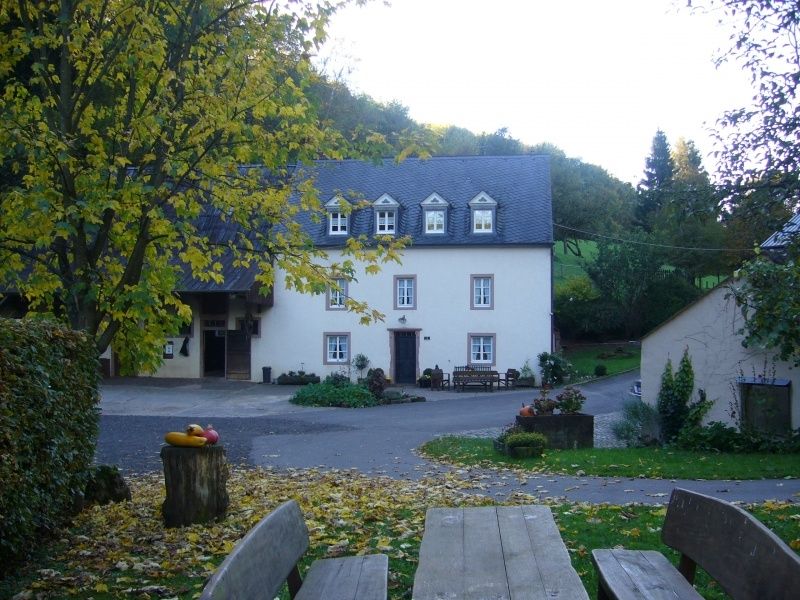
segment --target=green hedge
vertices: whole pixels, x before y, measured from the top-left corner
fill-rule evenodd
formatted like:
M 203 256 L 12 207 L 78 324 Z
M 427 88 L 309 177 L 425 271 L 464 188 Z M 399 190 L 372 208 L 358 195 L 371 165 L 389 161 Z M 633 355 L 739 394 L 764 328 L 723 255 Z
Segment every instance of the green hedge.
M 24 556 L 33 546 L 39 534 L 57 527 L 74 509 L 76 495 L 83 491 L 93 460 L 99 426 L 98 361 L 94 343 L 85 335 L 45 321 L 0 319 L 0 483 L 0 572 L 11 568 L 10 562 Z

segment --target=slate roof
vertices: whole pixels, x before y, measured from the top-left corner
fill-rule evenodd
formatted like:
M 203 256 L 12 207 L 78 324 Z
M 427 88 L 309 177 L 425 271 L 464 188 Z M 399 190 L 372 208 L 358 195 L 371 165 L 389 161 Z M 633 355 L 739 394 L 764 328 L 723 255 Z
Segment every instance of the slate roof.
M 800 231 L 800 212 L 791 218 L 780 230 L 775 232 L 766 240 L 760 246 L 766 250 L 783 250 Z
M 314 176 L 322 205 L 339 193 L 348 199 L 359 198 L 373 202 L 386 193 L 399 203 L 397 235 L 410 235 L 413 247 L 430 246 L 549 245 L 553 244 L 549 157 L 541 155 L 522 156 L 438 157 L 427 159 L 407 159 L 399 164 L 388 158 L 377 164 L 355 160 L 333 161 L 317 161 L 313 166 L 298 168 L 298 177 Z M 470 201 L 483 191 L 497 203 L 494 231 L 488 234 L 472 234 Z M 425 234 L 421 203 L 434 192 L 449 203 L 445 234 Z M 375 235 L 375 212 L 371 207 L 354 210 L 350 217 L 350 236 Z M 304 226 L 318 247 L 343 246 L 347 236 L 330 236 L 326 219 L 317 224 L 304 218 Z
M 525 155 L 488 157 L 441 157 L 426 159 L 407 159 L 399 164 L 388 158 L 377 164 L 356 160 L 333 161 L 327 160 L 296 167 L 294 177 L 297 182 L 312 177 L 322 205 L 339 194 L 354 203 L 360 200 L 372 202 L 387 193 L 398 203 L 397 236 L 411 236 L 412 247 L 439 246 L 488 246 L 551 245 L 553 241 L 549 160 L 548 156 Z M 375 234 L 375 210 L 371 207 L 355 209 L 350 215 L 348 235 L 329 236 L 327 218 L 315 223 L 306 212 L 297 216 L 317 247 L 331 248 L 344 246 L 348 237 Z M 225 283 L 204 282 L 193 279 L 189 269 L 185 269 L 175 290 L 184 292 L 247 292 L 254 286 L 256 272 L 254 268 L 233 267 L 232 255 L 219 257 Z M 483 191 L 497 203 L 493 233 L 472 234 L 470 201 Z M 444 234 L 425 234 L 422 202 L 435 192 L 449 204 Z M 235 226 L 221 219 L 217 209 L 210 207 L 197 221 L 198 230 L 221 244 L 234 238 Z

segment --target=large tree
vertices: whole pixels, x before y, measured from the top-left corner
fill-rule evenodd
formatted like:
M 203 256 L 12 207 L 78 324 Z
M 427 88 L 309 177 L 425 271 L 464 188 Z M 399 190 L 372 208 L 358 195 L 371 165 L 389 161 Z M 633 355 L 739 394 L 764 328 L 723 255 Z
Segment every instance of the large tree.
M 638 187 L 638 201 L 636 209 L 636 216 L 640 225 L 649 231 L 652 225 L 652 218 L 668 201 L 675 168 L 669 143 L 665 133 L 659 129 L 653 138 L 650 155 L 646 159 L 644 176 Z
M 751 220 L 778 216 L 785 210 L 795 212 L 800 202 L 800 104 L 797 93 L 800 76 L 800 11 L 796 2 L 773 0 L 710 0 L 700 3 L 702 7 L 716 10 L 722 24 L 730 29 L 730 48 L 718 59 L 742 66 L 750 73 L 753 89 L 751 105 L 728 111 L 719 121 L 718 135 L 722 149 L 720 172 L 728 188 L 729 202 L 741 212 L 747 211 Z M 800 363 L 800 307 L 797 301 L 800 278 L 800 249 L 796 240 L 789 239 L 785 253 L 777 263 L 761 254 L 740 269 L 743 285 L 732 289 L 745 310 L 747 343 L 776 348 L 782 358 Z
M 0 191 L 0 285 L 20 291 L 34 310 L 50 312 L 95 336 L 98 352 L 113 342 L 130 370 L 155 367 L 162 338 L 188 316 L 188 309 L 172 291 L 181 272 L 188 268 L 197 279 L 221 281 L 221 256 L 226 255 L 238 265 L 257 267 L 264 291 L 272 285 L 275 268 L 287 271 L 289 284 L 303 292 L 319 291 L 336 276 L 353 276 L 354 264 L 351 258 L 322 268 L 324 254 L 313 247 L 293 217 L 300 211 L 320 210 L 312 182 L 299 183 L 290 176 L 289 164 L 319 157 L 341 157 L 342 138 L 320 124 L 305 90 L 312 71 L 308 56 L 323 39 L 325 23 L 335 7 L 327 3 L 313 5 L 287 0 L 284 6 L 252 0 L 74 0 L 49 1 L 21 0 L 3 2 L 0 9 L 0 78 L 4 87 L 0 116 L 0 160 L 16 179 Z M 366 248 L 357 244 L 347 247 L 352 257 L 373 262 L 396 257 L 396 246 Z M 210 237 L 199 224 L 204 216 L 222 221 L 230 235 Z M 242 164 L 258 164 L 261 168 L 241 170 Z M 368 307 L 352 305 L 370 316 Z

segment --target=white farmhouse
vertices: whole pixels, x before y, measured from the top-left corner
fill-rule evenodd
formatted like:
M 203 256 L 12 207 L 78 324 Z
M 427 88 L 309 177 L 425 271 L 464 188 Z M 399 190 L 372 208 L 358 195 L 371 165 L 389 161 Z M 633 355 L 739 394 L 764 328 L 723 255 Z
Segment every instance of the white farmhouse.
M 284 372 L 302 370 L 324 376 L 333 372 L 350 372 L 352 357 L 362 353 L 396 383 L 414 383 L 424 369 L 438 365 L 447 373 L 460 364 L 492 365 L 499 371 L 521 367 L 527 359 L 534 365 L 537 354 L 552 349 L 552 213 L 548 157 L 522 156 L 409 159 L 402 162 L 319 161 L 296 176 L 312 176 L 328 214 L 324 220 L 302 222 L 316 246 L 327 251 L 330 260 L 338 260 L 342 248 L 351 236 L 410 236 L 412 243 L 403 253 L 402 264 L 387 264 L 377 276 L 359 272 L 355 280 L 320 295 L 305 295 L 286 289 L 282 271 L 277 273 L 273 294 L 260 297 L 251 270 L 227 268 L 223 285 L 186 279 L 178 291 L 193 310 L 193 322 L 177 337 L 166 340 L 164 365 L 155 375 L 161 377 L 223 376 L 261 381 L 264 367 L 270 367 L 272 379 Z M 385 321 L 366 326 L 343 307 L 346 294 L 385 313 Z M 340 201 L 367 200 L 369 207 L 342 211 Z
M 742 346 L 744 338 L 740 331 L 744 325 L 743 315 L 730 293 L 729 282 L 717 287 L 643 337 L 641 368 L 643 401 L 655 406 L 666 361 L 670 358 L 676 370 L 685 348 L 690 354 L 695 375 L 695 387 L 693 399 L 697 399 L 698 390 L 703 389 L 714 405 L 705 421 L 719 421 L 734 425 L 741 419 L 742 423 L 764 431 L 780 433 L 800 427 L 800 399 L 797 390 L 800 385 L 800 370 L 791 364 L 776 358 L 773 350 Z M 793 218 L 782 230 L 769 238 L 762 246 L 767 252 L 780 253 L 789 236 L 800 230 L 800 215 Z

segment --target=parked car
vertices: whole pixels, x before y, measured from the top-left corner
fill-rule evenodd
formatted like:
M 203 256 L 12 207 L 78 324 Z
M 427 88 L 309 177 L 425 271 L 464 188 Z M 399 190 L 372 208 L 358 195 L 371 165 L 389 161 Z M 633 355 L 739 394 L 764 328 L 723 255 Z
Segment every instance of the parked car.
M 636 380 L 629 390 L 629 393 L 631 397 L 641 400 L 642 396 L 641 387 L 641 380 Z

